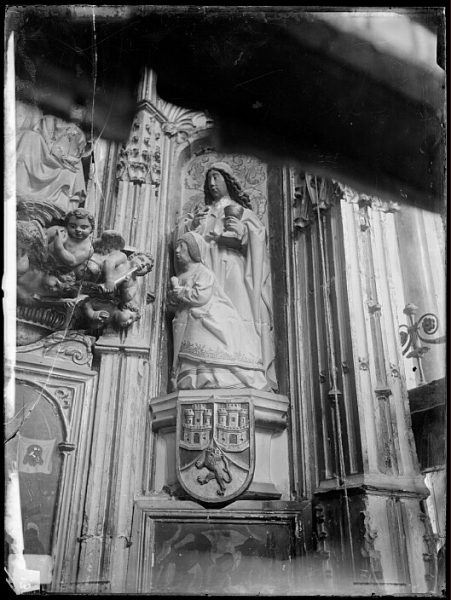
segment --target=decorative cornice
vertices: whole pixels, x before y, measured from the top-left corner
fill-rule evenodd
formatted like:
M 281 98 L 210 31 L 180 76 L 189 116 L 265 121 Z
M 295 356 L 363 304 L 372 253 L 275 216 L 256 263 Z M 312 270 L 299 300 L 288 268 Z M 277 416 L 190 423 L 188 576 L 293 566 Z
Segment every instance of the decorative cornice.
M 357 204 L 361 210 L 367 210 L 368 208 L 385 213 L 395 213 L 401 211 L 400 203 L 395 200 L 385 200 L 373 195 L 361 194 L 349 186 L 340 182 L 334 180 L 335 183 L 339 192 L 340 199 L 352 204 Z

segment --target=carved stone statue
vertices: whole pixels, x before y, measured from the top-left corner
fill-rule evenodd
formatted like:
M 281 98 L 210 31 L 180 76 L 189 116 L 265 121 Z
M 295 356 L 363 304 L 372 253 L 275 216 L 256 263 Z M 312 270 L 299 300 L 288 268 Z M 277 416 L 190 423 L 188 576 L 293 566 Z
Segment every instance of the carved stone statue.
M 93 253 L 92 236 L 95 224 L 93 215 L 84 209 L 76 209 L 67 213 L 65 219 L 65 227 L 55 226 L 48 228 L 46 232 L 48 243 L 49 260 L 53 260 L 53 268 L 61 272 L 73 270 L 78 278 L 82 278 L 86 267 L 86 263 Z
M 243 191 L 230 166 L 225 161 L 212 164 L 206 175 L 204 188 L 205 196 L 205 207 L 196 209 L 194 213 L 185 218 L 179 229 L 178 237 L 182 232 L 191 231 L 198 233 L 208 245 L 204 264 L 214 273 L 217 282 L 240 316 L 243 340 L 249 340 L 256 357 L 263 366 L 263 372 L 266 379 L 266 389 L 277 389 L 274 365 L 274 348 L 272 330 L 272 301 L 270 267 L 265 227 L 252 209 L 248 195 Z M 259 342 L 254 346 L 255 338 Z
M 17 136 L 17 199 L 27 201 L 45 201 L 55 205 L 66 211 L 72 208 L 76 208 L 86 195 L 86 190 L 81 160 L 85 156 L 89 155 L 86 138 L 81 129 L 74 123 L 68 123 L 56 117 L 50 116 L 44 116 L 32 129 L 20 131 Z
M 86 295 L 79 307 L 87 318 L 89 328 L 97 330 L 110 323 L 122 329 L 129 326 L 141 317 L 139 308 L 133 301 L 137 288 L 136 278 L 145 275 L 150 272 L 153 267 L 153 259 L 149 254 L 137 252 L 128 257 L 123 251 L 125 244 L 123 237 L 117 232 L 113 230 L 106 230 L 93 244 L 94 251 L 87 263 L 85 269 L 85 281 L 80 288 Z
M 174 355 L 172 382 L 175 389 L 229 388 L 243 388 L 268 389 L 260 349 L 260 339 L 255 330 L 246 326 L 236 308 L 220 286 L 213 271 L 205 265 L 210 248 L 201 235 L 194 232 L 187 232 L 180 237 L 175 247 L 176 277 L 172 277 L 168 298 L 169 304 L 175 307 L 176 313 L 173 321 Z
M 32 203 L 22 202 L 18 208 L 17 235 L 17 286 L 18 316 L 23 322 L 52 330 L 53 323 L 70 328 L 83 328 L 99 332 L 108 324 L 123 330 L 140 318 L 140 308 L 133 302 L 137 289 L 137 277 L 146 275 L 153 267 L 153 259 L 149 254 L 136 252 L 128 256 L 124 251 L 125 241 L 117 231 L 106 231 L 93 243 L 94 216 L 84 209 L 75 209 L 64 216 L 65 226 L 53 225 L 44 229 L 40 223 L 48 224 L 53 216 L 44 203 Z

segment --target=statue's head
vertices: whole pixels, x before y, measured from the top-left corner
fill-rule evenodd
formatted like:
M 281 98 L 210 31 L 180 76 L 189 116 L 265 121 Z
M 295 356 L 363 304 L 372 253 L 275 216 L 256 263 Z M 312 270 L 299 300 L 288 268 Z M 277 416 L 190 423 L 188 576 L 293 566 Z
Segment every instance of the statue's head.
M 81 240 L 86 238 L 93 232 L 95 225 L 95 217 L 85 209 L 77 208 L 67 213 L 65 217 L 65 223 L 69 236 Z
M 175 248 L 175 255 L 176 261 L 181 267 L 191 262 L 202 262 L 202 248 L 203 240 L 201 236 L 194 232 L 186 232 L 177 240 Z
M 154 260 L 150 253 L 139 252 L 130 256 L 129 261 L 132 267 L 137 267 L 137 270 L 135 271 L 135 275 L 140 276 L 144 276 L 152 270 L 154 264 Z
M 204 191 L 205 195 L 205 204 L 209 205 L 227 194 L 233 200 L 245 208 L 252 209 L 248 194 L 242 189 L 241 185 L 228 164 L 224 162 L 216 162 L 211 165 L 208 170 L 205 177 Z
M 139 311 L 133 307 L 125 308 L 115 311 L 114 316 L 114 320 L 117 326 L 122 329 L 126 329 L 141 318 Z

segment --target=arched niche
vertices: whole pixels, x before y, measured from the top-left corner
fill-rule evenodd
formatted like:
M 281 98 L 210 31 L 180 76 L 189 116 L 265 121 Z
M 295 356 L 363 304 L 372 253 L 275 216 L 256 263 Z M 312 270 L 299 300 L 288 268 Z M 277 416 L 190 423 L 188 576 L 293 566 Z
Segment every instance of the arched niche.
M 286 365 L 288 352 L 287 347 L 288 332 L 285 291 L 287 284 L 285 262 L 285 225 L 283 180 L 286 169 L 281 165 L 275 165 L 264 162 L 261 158 L 241 152 L 229 153 L 217 150 L 219 146 L 214 126 L 203 129 L 197 129 L 177 144 L 174 149 L 171 160 L 168 190 L 169 207 L 168 216 L 169 276 L 174 274 L 173 255 L 174 236 L 179 224 L 196 206 L 204 204 L 204 181 L 207 170 L 215 162 L 225 162 L 229 164 L 249 197 L 254 211 L 266 227 L 271 266 L 273 307 L 280 306 L 273 316 L 276 350 L 276 367 L 279 389 L 282 393 L 288 393 L 289 387 Z M 171 364 L 171 335 L 168 335 L 169 364 Z M 170 329 L 170 315 L 166 325 Z
M 63 464 L 63 455 L 61 451 L 67 439 L 67 426 L 58 403 L 51 394 L 41 387 L 27 382 L 17 381 L 15 395 L 16 415 L 22 415 L 20 426 L 17 433 L 17 460 L 19 479 L 21 515 L 22 519 L 25 561 L 29 569 L 41 571 L 41 583 L 50 583 L 61 484 Z

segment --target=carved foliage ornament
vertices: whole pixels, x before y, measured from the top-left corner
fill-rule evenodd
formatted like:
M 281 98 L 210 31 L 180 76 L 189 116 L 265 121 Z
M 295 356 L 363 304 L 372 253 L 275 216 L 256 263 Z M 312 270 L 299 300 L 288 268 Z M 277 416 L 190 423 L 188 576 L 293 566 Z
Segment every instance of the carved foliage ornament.
M 51 356 L 71 360 L 77 365 L 84 365 L 91 366 L 92 362 L 92 346 L 95 339 L 76 331 L 58 331 L 37 342 L 20 348 L 20 352 L 41 352 L 44 357 Z
M 118 179 L 139 184 L 151 184 L 157 187 L 160 185 L 161 175 L 161 125 L 158 119 L 143 108 L 138 113 L 133 123 L 131 133 L 127 144 L 120 149 L 116 175 Z
M 374 209 L 383 213 L 394 213 L 400 211 L 400 206 L 399 202 L 392 200 L 384 200 L 376 196 L 364 194 L 360 194 L 349 186 L 340 182 L 334 180 L 334 182 L 337 187 L 339 198 L 347 202 L 358 205 L 361 213 L 361 222 L 362 230 L 364 231 L 369 227 L 368 208 Z M 403 191 L 400 193 L 401 199 L 404 199 Z
M 337 198 L 338 190 L 337 184 L 331 180 L 315 176 L 308 173 L 302 174 L 294 173 L 292 181 L 293 190 L 294 216 L 294 225 L 296 229 L 302 230 L 310 226 L 317 218 L 318 210 L 322 212 L 330 208 Z
M 253 405 L 249 399 L 241 398 L 215 400 L 213 396 L 210 400 L 199 402 L 191 400 L 179 400 L 177 416 L 177 474 L 180 484 L 191 497 L 207 504 L 223 503 L 232 501 L 244 492 L 250 484 L 253 476 L 255 462 Z

